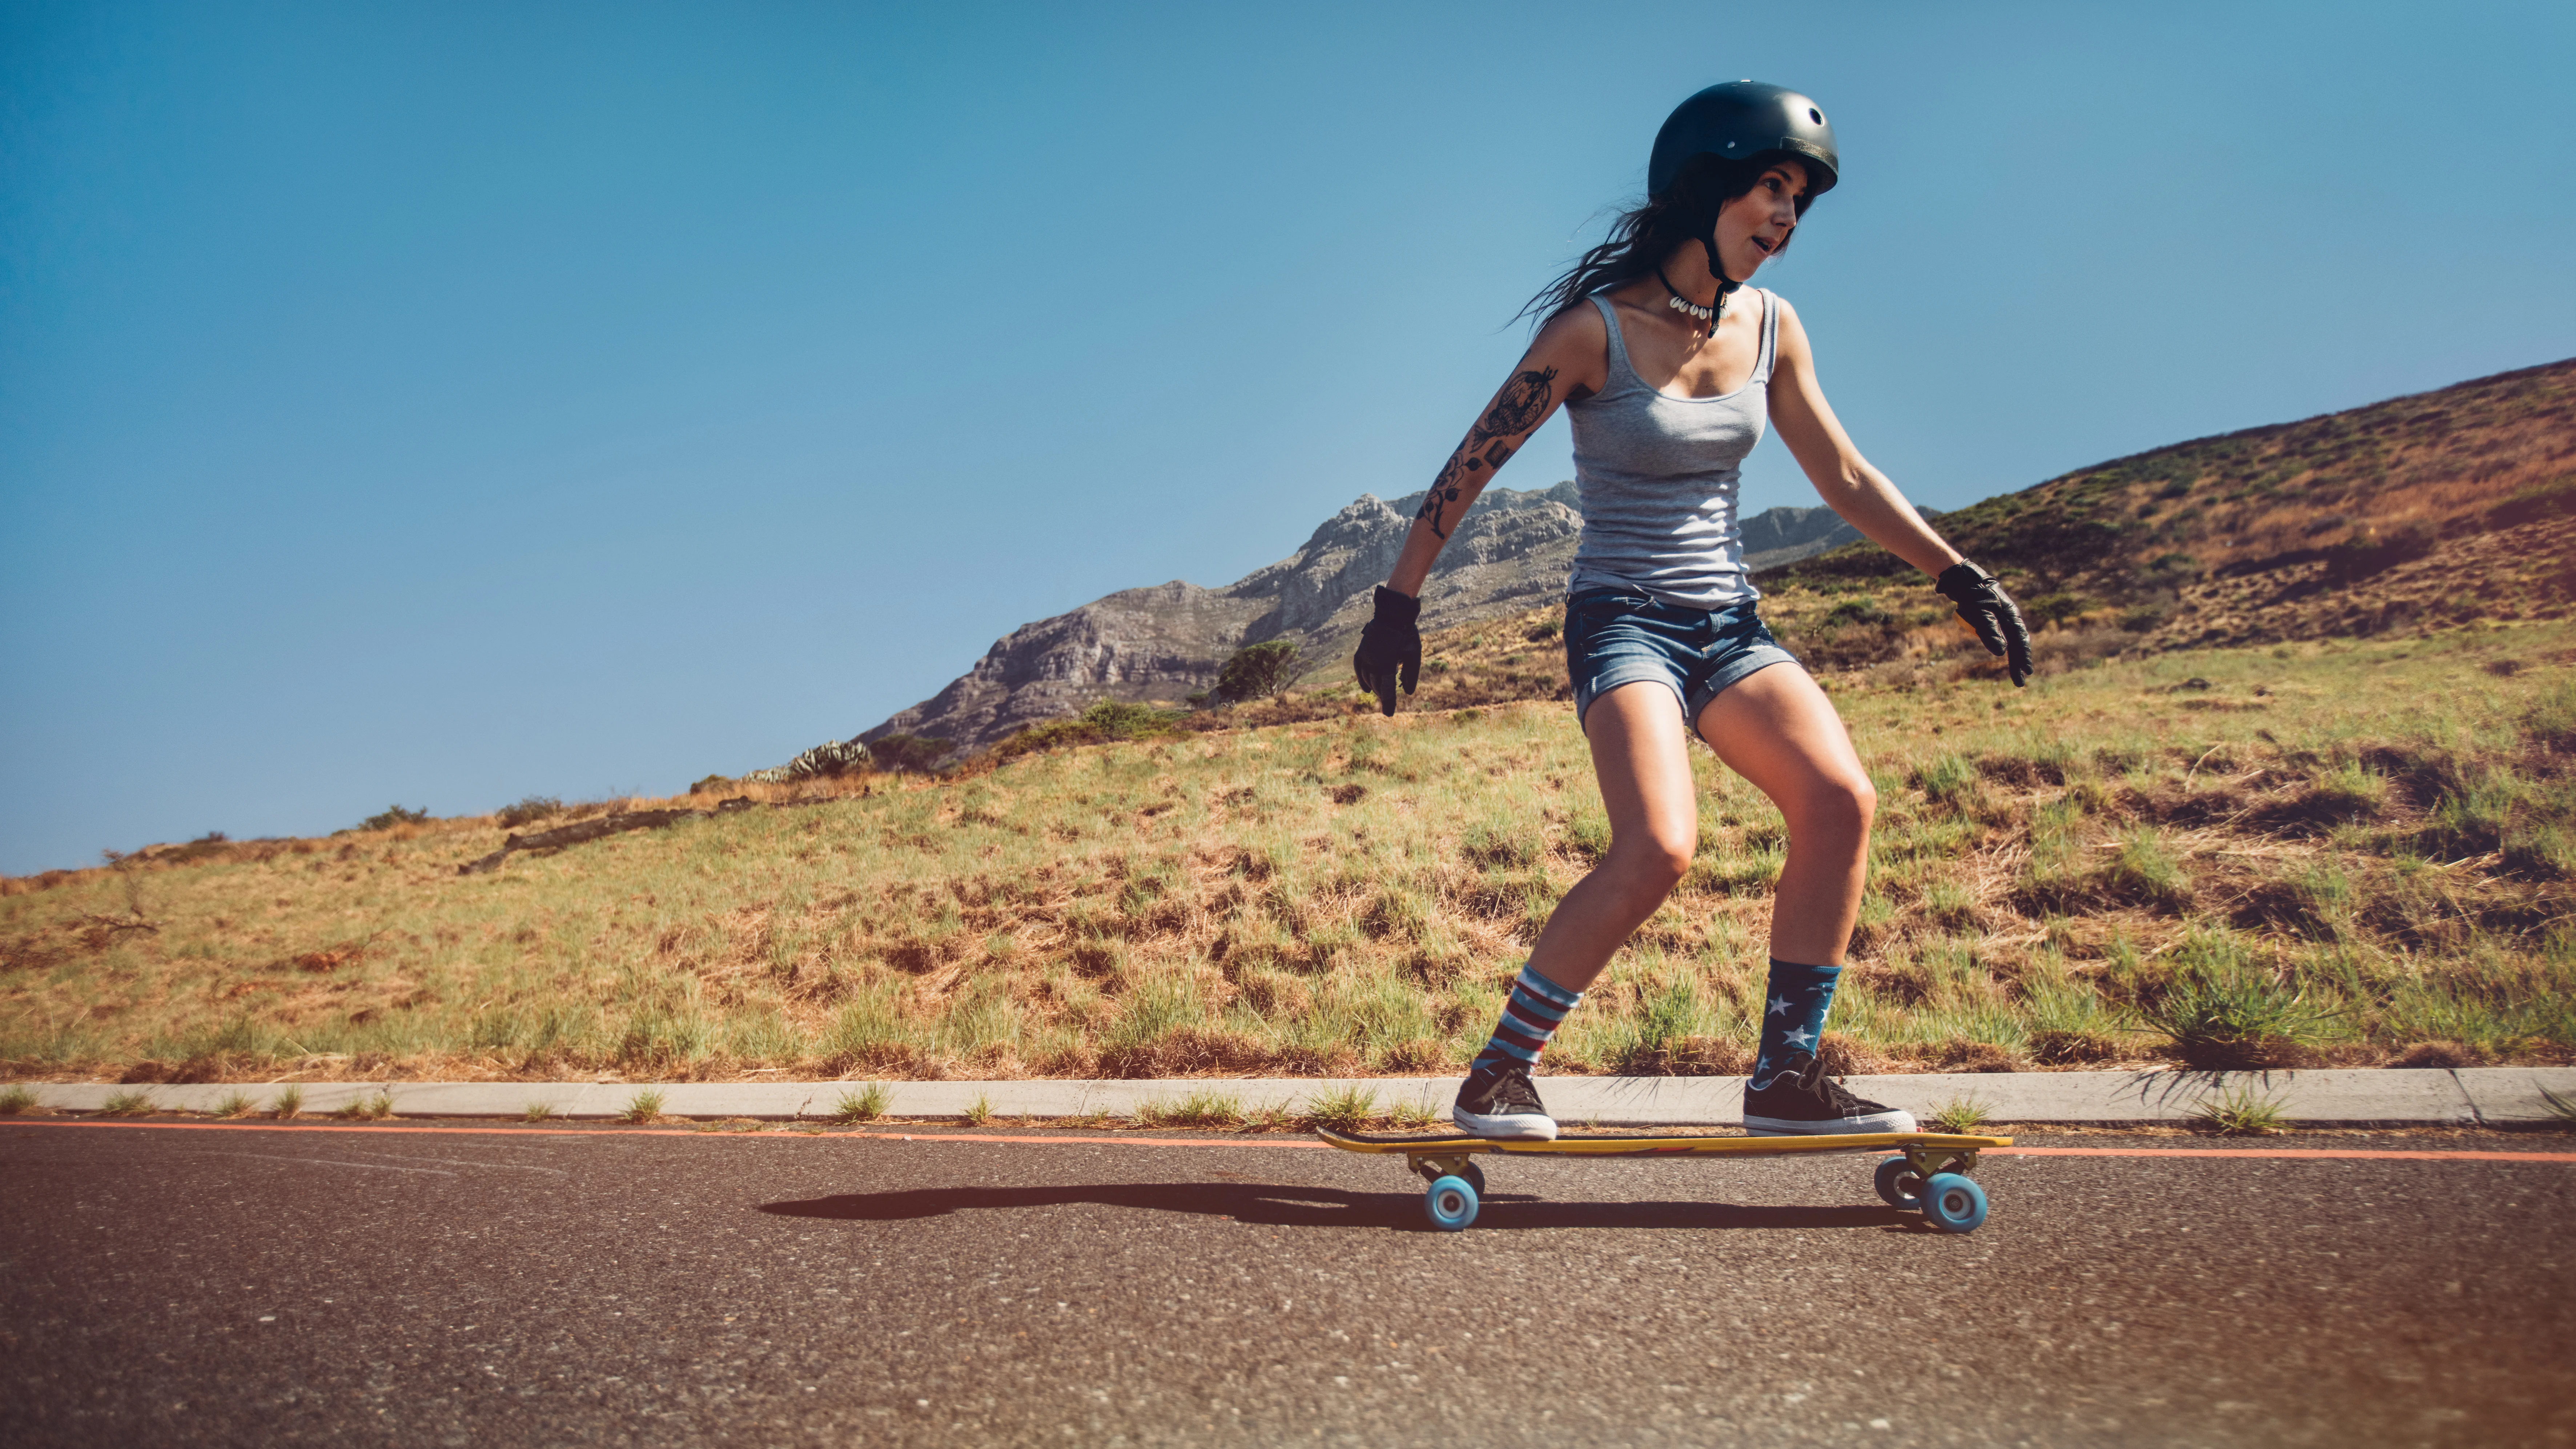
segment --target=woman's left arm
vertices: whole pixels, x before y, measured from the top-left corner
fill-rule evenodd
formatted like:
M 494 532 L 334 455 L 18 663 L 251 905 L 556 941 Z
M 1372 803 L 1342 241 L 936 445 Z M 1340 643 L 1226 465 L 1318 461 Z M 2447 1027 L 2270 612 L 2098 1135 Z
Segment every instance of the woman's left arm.
M 1828 506 L 1868 538 L 1935 578 L 1963 559 L 1926 522 L 1889 479 L 1862 456 L 1828 405 L 1816 376 L 1810 344 L 1795 311 L 1775 294 L 1773 303 L 1780 308 L 1774 375 L 1768 386 L 1769 415 L 1780 436 Z
M 1866 536 L 1935 579 L 1935 589 L 1957 606 L 1960 615 L 1991 653 L 2006 660 L 2007 673 L 2016 687 L 2023 686 L 2034 670 L 2028 630 L 2009 594 L 1984 570 L 1969 562 L 1937 534 L 1885 476 L 1864 459 L 1834 416 L 1816 377 L 1810 344 L 1795 311 L 1774 295 L 1780 314 L 1775 365 L 1767 396 L 1770 415 L 1782 439 L 1829 507 Z

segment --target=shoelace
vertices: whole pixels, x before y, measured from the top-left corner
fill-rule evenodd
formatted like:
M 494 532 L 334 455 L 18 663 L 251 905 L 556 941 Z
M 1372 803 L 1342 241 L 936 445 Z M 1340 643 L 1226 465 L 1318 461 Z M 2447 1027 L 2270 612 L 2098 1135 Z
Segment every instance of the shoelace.
M 1800 1091 L 1823 1097 L 1835 1110 L 1838 1115 L 1851 1115 L 1864 1104 L 1837 1080 L 1825 1076 L 1820 1058 L 1810 1056 L 1792 1079 Z

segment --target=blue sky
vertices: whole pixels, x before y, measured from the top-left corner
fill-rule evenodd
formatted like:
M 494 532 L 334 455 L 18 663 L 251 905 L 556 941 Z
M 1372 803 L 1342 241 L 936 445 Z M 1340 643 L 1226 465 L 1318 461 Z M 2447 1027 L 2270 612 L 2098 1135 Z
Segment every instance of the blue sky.
M 395 802 L 464 814 L 530 794 L 661 793 L 852 733 L 936 690 L 1006 630 L 1118 588 L 1179 578 L 1217 585 L 1287 553 L 1341 503 L 1420 488 L 1519 351 L 1512 313 L 1640 187 L 1650 137 L 1672 103 L 1707 82 L 1749 75 L 1807 89 L 1836 121 L 1846 175 L 1766 282 L 1800 305 L 1833 400 L 1865 450 L 1920 501 L 1950 507 L 2124 452 L 2576 355 L 2574 7 L 2549 5 L 881 7 L 850 5 L 9 3 L 0 23 L 0 872 L 72 865 L 156 839 L 327 832 Z M 1748 506 L 1814 501 L 1775 443 L 1749 469 Z M 1558 422 L 1502 478 L 1537 488 L 1571 475 Z

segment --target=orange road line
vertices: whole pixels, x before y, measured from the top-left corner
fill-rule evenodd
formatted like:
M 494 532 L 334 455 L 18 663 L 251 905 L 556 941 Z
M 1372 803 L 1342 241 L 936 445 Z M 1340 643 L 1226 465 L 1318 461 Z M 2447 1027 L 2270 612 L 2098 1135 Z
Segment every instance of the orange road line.
M 717 1137 L 776 1140 L 834 1140 L 856 1138 L 903 1141 L 1038 1144 L 1084 1143 L 1171 1147 L 1327 1149 L 1328 1143 L 1306 1140 L 1278 1141 L 1259 1139 L 1170 1139 L 1140 1136 L 1011 1136 L 941 1132 L 900 1133 L 884 1131 L 799 1132 L 795 1130 L 717 1131 L 683 1128 L 555 1126 L 489 1127 L 325 1123 L 179 1122 L 117 1122 L 86 1120 L 23 1119 L 0 1125 L 0 1131 L 9 1126 L 142 1130 L 259 1131 L 311 1133 L 387 1133 L 417 1135 L 641 1135 L 704 1138 Z
M 1078 1144 L 1208 1148 L 1327 1149 L 1328 1144 L 1316 1141 L 1253 1138 L 1189 1139 L 1123 1135 L 1010 1135 L 940 1132 L 847 1131 L 812 1134 L 794 1131 L 714 1132 L 683 1128 L 611 1127 L 490 1127 L 313 1123 L 163 1122 L 21 1119 L 5 1126 L 146 1130 L 249 1131 L 316 1133 L 385 1133 L 423 1135 L 631 1135 L 768 1140 L 867 1140 L 1038 1145 Z M 2467 1149 L 2449 1150 L 2276 1148 L 2018 1147 L 1982 1149 L 1981 1156 L 2022 1156 L 2450 1160 L 2576 1163 L 2576 1152 L 2517 1152 Z
M 2280 1148 L 2102 1148 L 2080 1147 L 2015 1147 L 1983 1150 L 1982 1156 L 2066 1156 L 2284 1158 L 2439 1160 L 2490 1160 L 2576 1162 L 2576 1153 L 2520 1152 L 2473 1150 L 2314 1149 Z

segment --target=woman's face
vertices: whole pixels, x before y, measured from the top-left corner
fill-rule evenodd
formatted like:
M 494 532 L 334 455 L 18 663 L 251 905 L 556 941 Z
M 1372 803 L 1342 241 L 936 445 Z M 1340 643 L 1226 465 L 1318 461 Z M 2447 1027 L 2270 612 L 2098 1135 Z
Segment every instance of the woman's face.
M 1719 213 L 1715 232 L 1728 275 L 1738 281 L 1749 281 L 1762 263 L 1778 252 L 1798 223 L 1795 201 L 1806 191 L 1807 174 L 1803 164 L 1791 158 L 1771 163 L 1750 191 L 1726 203 Z

